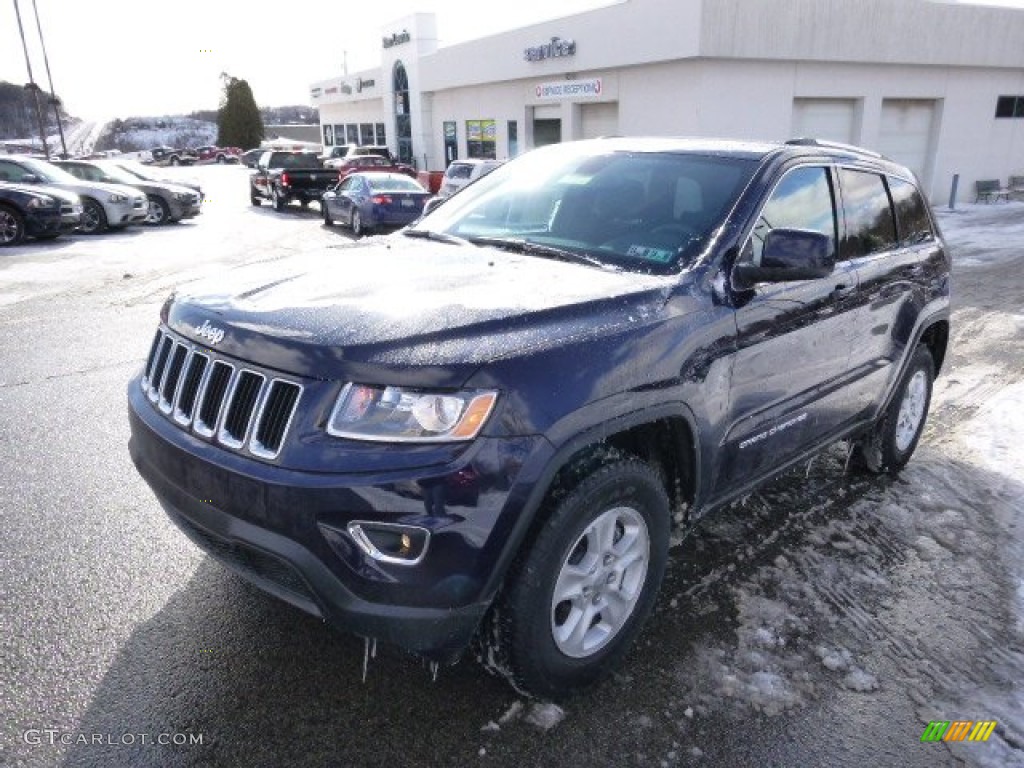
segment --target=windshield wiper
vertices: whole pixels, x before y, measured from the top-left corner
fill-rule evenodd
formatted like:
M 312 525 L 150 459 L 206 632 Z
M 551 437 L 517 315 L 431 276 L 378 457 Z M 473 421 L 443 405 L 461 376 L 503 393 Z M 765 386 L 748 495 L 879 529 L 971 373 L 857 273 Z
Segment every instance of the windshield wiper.
M 520 238 L 508 238 L 484 236 L 469 237 L 468 239 L 472 244 L 480 246 L 494 246 L 532 255 L 545 256 L 574 263 L 585 264 L 608 269 L 609 265 L 589 255 L 547 245 L 537 243 Z
M 466 245 L 469 241 L 463 238 L 457 237 L 446 233 L 423 229 L 404 229 L 402 231 L 405 236 L 424 239 L 456 245 Z

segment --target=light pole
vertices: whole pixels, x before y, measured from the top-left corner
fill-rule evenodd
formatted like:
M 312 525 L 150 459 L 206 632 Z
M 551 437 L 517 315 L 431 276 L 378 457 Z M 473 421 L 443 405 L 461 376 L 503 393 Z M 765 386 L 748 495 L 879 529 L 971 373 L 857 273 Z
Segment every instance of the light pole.
M 56 97 L 47 53 L 40 22 L 36 0 L 32 0 L 37 29 L 43 53 L 45 66 L 48 78 L 50 93 L 50 97 L 49 101 L 52 106 L 58 129 L 62 150 L 62 157 L 66 159 L 68 155 L 59 109 L 61 104 L 60 100 Z
M 49 161 L 49 151 L 45 133 L 45 127 L 42 112 L 39 101 L 39 89 L 34 80 L 28 49 L 26 44 L 20 11 L 18 4 L 18 0 L 13 0 L 27 67 L 30 82 L 24 87 L 33 93 L 34 104 L 38 122 L 39 130 L 45 156 Z

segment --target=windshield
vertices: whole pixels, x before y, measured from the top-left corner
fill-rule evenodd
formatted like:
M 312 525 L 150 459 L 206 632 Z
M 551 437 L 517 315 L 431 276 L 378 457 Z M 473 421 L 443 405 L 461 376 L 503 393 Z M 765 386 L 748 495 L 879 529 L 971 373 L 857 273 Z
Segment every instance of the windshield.
M 104 163 L 99 165 L 104 174 L 117 182 L 131 185 L 137 183 L 140 179 L 140 177 L 135 176 L 117 165 Z
M 40 161 L 30 158 L 24 158 L 19 160 L 29 171 L 37 176 L 42 180 L 48 182 L 62 184 L 81 184 L 81 180 L 75 177 L 63 169 L 46 162 Z
M 720 226 L 758 164 L 752 159 L 680 151 L 636 152 L 613 149 L 599 142 L 578 142 L 547 147 L 529 153 L 498 168 L 444 203 L 420 222 L 416 228 L 489 244 L 504 240 L 510 245 L 530 245 L 556 249 L 627 270 L 658 274 L 677 272 L 692 264 Z
M 143 166 L 128 162 L 118 162 L 114 167 L 118 168 L 126 173 L 131 177 L 138 179 L 150 181 L 160 181 L 161 179 L 148 170 Z

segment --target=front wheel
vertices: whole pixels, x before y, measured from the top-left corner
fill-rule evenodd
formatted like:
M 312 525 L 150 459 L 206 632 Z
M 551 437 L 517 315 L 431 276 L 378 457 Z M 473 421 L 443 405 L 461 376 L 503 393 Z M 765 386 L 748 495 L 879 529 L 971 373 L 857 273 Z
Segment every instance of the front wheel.
M 549 516 L 514 568 L 507 587 L 490 613 L 478 641 L 484 666 L 504 674 L 517 689 L 538 696 L 558 699 L 575 690 L 593 684 L 609 674 L 624 656 L 651 610 L 664 573 L 669 543 L 669 500 L 656 472 L 647 464 L 634 458 L 613 459 L 597 468 L 554 504 Z
M 325 201 L 321 201 L 322 214 L 323 213 L 324 224 L 329 227 L 333 227 L 334 223 L 333 219 L 330 213 L 328 205 Z
M 16 245 L 24 239 L 26 231 L 24 219 L 21 213 L 14 209 L 4 206 L 0 206 L 0 246 Z
M 930 404 L 934 374 L 934 362 L 930 351 L 923 345 L 919 345 L 914 352 L 909 365 L 902 378 L 893 399 L 869 433 L 855 445 L 854 453 L 855 465 L 874 474 L 888 473 L 897 474 L 909 461 L 923 432 Z
M 156 195 L 148 195 L 148 210 L 145 223 L 151 225 L 160 225 L 166 223 L 170 220 L 170 210 L 168 205 L 163 199 Z
M 108 224 L 105 212 L 100 204 L 94 200 L 90 199 L 83 199 L 83 211 L 80 226 L 80 230 L 86 234 L 97 234 L 103 232 L 108 228 Z
M 351 228 L 354 236 L 361 237 L 364 233 L 364 227 L 362 222 L 361 215 L 358 209 L 354 209 L 351 216 Z

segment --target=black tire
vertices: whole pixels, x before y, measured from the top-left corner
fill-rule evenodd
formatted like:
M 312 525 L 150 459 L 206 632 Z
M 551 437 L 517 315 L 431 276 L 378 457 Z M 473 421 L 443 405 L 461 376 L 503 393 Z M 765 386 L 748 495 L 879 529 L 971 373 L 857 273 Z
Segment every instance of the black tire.
M 271 197 L 272 203 L 274 210 L 279 212 L 285 210 L 286 203 L 278 194 L 276 189 L 271 188 Z
M 14 208 L 7 206 L 0 206 L 0 246 L 11 246 L 19 244 L 24 240 L 26 232 L 25 222 L 22 214 Z
M 225 164 L 226 162 L 226 157 L 223 155 L 218 155 L 215 161 L 219 164 Z
M 251 205 L 258 207 L 261 206 L 261 199 L 251 193 L 250 198 Z
M 350 220 L 350 224 L 352 232 L 355 237 L 361 237 L 365 231 L 362 221 L 361 215 L 358 209 L 353 209 Z
M 909 365 L 902 377 L 892 400 L 869 433 L 854 445 L 853 467 L 872 474 L 896 474 L 908 463 L 916 448 L 926 423 L 934 378 L 934 362 L 930 351 L 923 345 L 919 345 L 914 351 Z
M 657 473 L 648 464 L 633 458 L 614 457 L 598 467 L 564 495 L 552 494 L 547 505 L 548 515 L 511 570 L 503 590 L 486 618 L 477 641 L 480 659 L 489 670 L 504 675 L 518 691 L 550 699 L 560 699 L 609 675 L 624 656 L 652 609 L 665 571 L 669 542 L 670 520 L 669 500 Z M 619 546 L 624 559 L 635 556 L 619 574 Z M 555 590 L 558 584 L 569 596 L 556 603 Z M 609 542 L 603 554 L 596 541 Z
M 172 155 L 169 160 L 169 164 L 173 166 L 178 166 L 182 163 L 178 156 Z
M 322 201 L 320 205 L 321 205 L 324 222 L 325 226 L 332 227 L 334 226 L 334 222 L 330 214 L 329 209 L 327 203 Z
M 148 225 L 157 226 L 169 223 L 171 216 L 170 208 L 164 199 L 157 195 L 147 195 L 149 208 L 145 222 Z
M 108 221 L 103 207 L 96 201 L 90 198 L 82 198 L 83 210 L 82 218 L 79 230 L 85 234 L 98 234 L 108 230 Z

